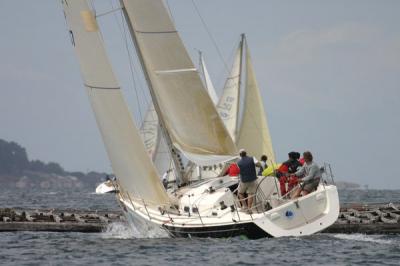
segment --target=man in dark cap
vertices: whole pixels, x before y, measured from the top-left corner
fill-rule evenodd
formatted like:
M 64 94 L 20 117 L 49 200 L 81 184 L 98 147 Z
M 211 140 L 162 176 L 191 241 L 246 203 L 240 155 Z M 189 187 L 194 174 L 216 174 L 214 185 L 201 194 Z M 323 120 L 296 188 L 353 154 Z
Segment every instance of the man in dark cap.
M 243 208 L 247 208 L 249 213 L 251 213 L 251 208 L 253 203 L 253 199 L 257 189 L 257 184 L 256 163 L 254 157 L 249 157 L 244 149 L 241 149 L 239 153 L 241 158 L 237 164 L 240 169 L 240 181 L 238 191 L 239 198 L 242 204 Z M 247 193 L 248 199 L 246 203 L 245 198 L 244 193 Z
M 255 165 L 259 168 L 258 174 L 256 175 L 261 176 L 262 176 L 262 172 L 268 167 L 267 163 L 268 157 L 266 155 L 262 155 L 258 164 Z
M 300 153 L 293 151 L 288 153 L 288 155 L 289 159 L 283 163 L 282 164 L 278 169 L 277 172 L 277 176 L 279 179 L 280 185 L 281 195 L 284 195 L 294 187 L 298 183 L 298 179 L 297 177 L 293 175 L 301 166 L 301 164 L 299 161 L 300 157 Z M 286 189 L 286 183 L 288 183 L 288 189 Z

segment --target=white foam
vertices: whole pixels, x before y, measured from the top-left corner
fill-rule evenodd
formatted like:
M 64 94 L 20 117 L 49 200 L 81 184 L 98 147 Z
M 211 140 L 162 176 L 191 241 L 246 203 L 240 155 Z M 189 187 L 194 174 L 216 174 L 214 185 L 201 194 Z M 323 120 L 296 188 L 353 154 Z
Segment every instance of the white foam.
M 139 231 L 134 225 L 130 225 L 126 223 L 119 222 L 115 222 L 110 224 L 109 224 L 106 229 L 102 234 L 103 239 L 104 238 L 121 239 L 144 238 L 164 238 L 168 237 L 168 233 L 163 230 L 146 228 L 148 229 L 145 234 L 140 232 Z
M 40 194 L 51 195 L 55 195 L 59 193 L 57 192 L 51 191 L 49 192 L 43 192 Z
M 102 233 L 102 238 L 123 239 L 128 239 L 135 238 L 139 235 L 137 231 L 136 233 L 135 230 L 128 225 L 128 224 L 120 222 L 115 222 L 110 224 L 109 224 L 106 229 L 107 230 Z
M 339 239 L 352 241 L 371 242 L 382 244 L 391 244 L 392 242 L 392 241 L 378 238 L 382 236 L 376 235 L 372 236 L 370 236 L 362 234 L 335 234 L 334 237 Z

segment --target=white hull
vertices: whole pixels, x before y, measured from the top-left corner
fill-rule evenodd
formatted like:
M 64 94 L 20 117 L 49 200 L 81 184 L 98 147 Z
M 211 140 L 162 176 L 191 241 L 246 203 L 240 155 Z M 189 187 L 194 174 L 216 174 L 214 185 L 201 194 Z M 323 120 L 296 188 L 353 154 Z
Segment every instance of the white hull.
M 155 209 L 138 201 L 125 198 L 119 195 L 119 200 L 123 205 L 129 222 L 146 237 L 150 231 L 153 235 L 179 237 L 230 237 L 244 235 L 250 238 L 294 236 L 310 235 L 319 232 L 333 224 L 339 215 L 339 204 L 336 186 L 321 184 L 316 191 L 298 199 L 278 203 L 278 206 L 266 211 L 256 212 L 251 215 L 237 208 L 231 208 L 228 196 L 233 197 L 232 193 L 223 187 L 217 189 L 206 197 L 202 203 L 193 196 L 191 208 L 198 208 L 199 213 L 185 211 L 180 210 L 180 214 Z M 195 188 L 185 189 L 195 196 L 196 191 L 204 188 L 200 186 Z M 182 195 L 180 203 L 184 209 L 187 203 Z M 219 203 L 222 198 L 225 202 L 227 208 L 221 208 Z M 212 202 L 217 202 L 219 206 L 214 206 Z M 271 204 L 277 204 L 277 202 L 270 201 Z M 207 204 L 213 207 L 207 209 Z
M 98 194 L 112 193 L 116 193 L 116 189 L 112 182 L 110 181 L 105 181 L 97 186 L 95 191 L 97 195 Z

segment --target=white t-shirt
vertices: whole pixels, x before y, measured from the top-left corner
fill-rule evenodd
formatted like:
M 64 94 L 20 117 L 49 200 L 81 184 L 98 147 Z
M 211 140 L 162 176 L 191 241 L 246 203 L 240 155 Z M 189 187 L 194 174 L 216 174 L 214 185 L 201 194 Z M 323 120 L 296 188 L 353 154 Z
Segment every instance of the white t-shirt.
M 253 157 L 254 164 L 257 164 L 258 162 L 259 161 L 255 158 L 257 157 Z
M 169 173 L 165 172 L 162 177 L 162 179 L 161 177 L 162 181 L 167 180 L 168 174 Z

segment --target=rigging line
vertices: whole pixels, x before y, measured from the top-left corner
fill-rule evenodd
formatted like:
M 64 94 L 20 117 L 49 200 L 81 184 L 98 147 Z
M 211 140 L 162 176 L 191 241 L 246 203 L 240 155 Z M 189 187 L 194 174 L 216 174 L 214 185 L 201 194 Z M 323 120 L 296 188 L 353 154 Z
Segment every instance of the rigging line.
M 141 79 L 139 77 L 138 80 L 136 82 L 139 89 L 142 94 L 144 100 L 147 106 L 149 106 L 149 102 L 148 95 L 146 95 L 146 92 L 144 88 L 145 87 L 143 84 Z M 133 70 L 133 71 L 139 75 L 141 75 L 138 73 L 142 73 L 142 71 L 138 71 L 137 68 L 138 62 L 135 62 L 138 60 L 137 57 L 131 58 L 133 57 L 129 57 L 130 61 L 131 60 L 137 59 L 136 60 L 134 63 L 132 60 Z M 114 13 L 115 20 L 116 20 L 120 30 L 121 34 L 123 34 L 121 29 L 122 27 L 119 20 L 117 16 L 118 15 Z M 125 21 L 123 15 L 121 11 L 120 13 L 121 22 L 124 26 L 125 25 L 124 22 Z M 112 8 L 114 7 L 113 4 L 112 0 L 111 3 Z M 122 9 L 121 10 L 122 12 Z
M 131 77 L 133 83 L 136 99 L 138 105 L 138 109 L 141 122 L 143 122 L 143 114 L 142 114 L 140 102 L 139 97 L 137 90 L 137 86 L 136 81 L 134 74 L 133 62 L 132 61 L 131 52 L 130 54 L 127 38 L 125 25 L 122 20 L 122 25 L 123 31 L 122 33 L 125 46 L 128 56 L 129 65 Z M 114 12 L 114 17 L 116 20 L 119 27 L 120 27 L 120 25 L 117 18 Z M 114 7 L 112 0 L 111 0 L 111 5 L 113 9 Z
M 90 6 L 93 11 L 93 12 L 96 17 L 96 10 L 94 5 L 93 0 L 88 0 L 90 1 L 86 1 L 89 6 Z
M 227 72 L 229 73 L 229 69 L 227 64 L 223 57 L 221 52 L 216 41 L 213 36 L 201 14 L 195 2 L 195 0 L 193 0 L 191 1 L 197 14 L 199 17 L 204 27 L 212 42 L 215 48 Z

